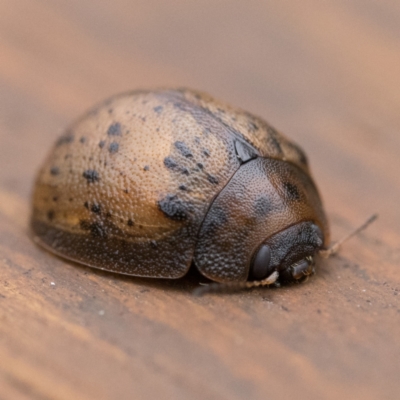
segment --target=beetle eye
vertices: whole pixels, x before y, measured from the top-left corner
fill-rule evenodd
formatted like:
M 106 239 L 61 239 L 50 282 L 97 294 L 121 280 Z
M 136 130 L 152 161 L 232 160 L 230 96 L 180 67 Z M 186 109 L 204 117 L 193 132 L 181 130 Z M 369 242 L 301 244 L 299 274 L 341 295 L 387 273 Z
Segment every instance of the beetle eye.
M 267 277 L 271 271 L 269 271 L 269 267 L 271 258 L 271 251 L 270 247 L 266 245 L 262 245 L 258 251 L 253 261 L 251 268 L 251 273 L 252 277 L 256 280 L 260 280 Z

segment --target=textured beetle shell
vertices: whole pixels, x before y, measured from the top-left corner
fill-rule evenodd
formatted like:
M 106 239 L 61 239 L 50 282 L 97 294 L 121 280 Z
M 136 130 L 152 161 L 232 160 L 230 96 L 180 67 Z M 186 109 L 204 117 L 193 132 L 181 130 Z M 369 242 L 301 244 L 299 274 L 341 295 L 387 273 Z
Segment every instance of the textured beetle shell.
M 57 254 L 90 266 L 124 274 L 149 277 L 176 278 L 185 275 L 193 260 L 203 274 L 217 281 L 246 280 L 248 273 L 251 254 L 261 241 L 290 225 L 307 220 L 315 221 L 328 241 L 328 230 L 319 195 L 311 178 L 305 155 L 301 149 L 258 117 L 220 102 L 203 93 L 183 89 L 133 92 L 116 96 L 98 106 L 78 121 L 58 140 L 38 174 L 33 196 L 32 228 L 39 243 Z

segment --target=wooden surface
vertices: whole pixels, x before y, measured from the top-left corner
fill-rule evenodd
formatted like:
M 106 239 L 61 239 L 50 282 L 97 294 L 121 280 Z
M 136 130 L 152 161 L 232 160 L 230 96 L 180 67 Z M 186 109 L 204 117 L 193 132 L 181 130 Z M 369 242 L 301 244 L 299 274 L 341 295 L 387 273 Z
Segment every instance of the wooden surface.
M 339 399 L 398 399 L 400 391 L 400 214 L 399 209 L 400 187 L 400 3 L 393 0 L 218 1 L 46 0 L 1 0 L 0 5 L 0 399 Z M 338 239 L 372 213 L 380 212 L 380 220 L 345 246 L 339 256 L 319 263 L 318 274 L 305 284 L 273 290 L 261 289 L 241 293 L 193 298 L 190 293 L 202 278 L 194 276 L 178 281 L 157 281 L 120 277 L 83 268 L 50 255 L 34 245 L 27 234 L 33 175 L 49 148 L 67 124 L 95 102 L 122 90 L 160 86 L 187 86 L 199 89 L 260 115 L 301 144 L 307 152 L 331 222 L 333 239 Z

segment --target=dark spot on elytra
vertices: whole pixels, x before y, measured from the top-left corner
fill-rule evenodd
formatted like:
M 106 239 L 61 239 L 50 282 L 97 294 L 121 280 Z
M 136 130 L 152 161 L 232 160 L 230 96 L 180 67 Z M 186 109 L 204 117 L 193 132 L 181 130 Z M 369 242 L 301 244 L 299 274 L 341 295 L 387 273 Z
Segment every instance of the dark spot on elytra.
M 54 168 L 53 166 L 50 170 L 50 174 L 54 176 L 55 176 L 59 175 L 60 171 L 59 167 L 54 166 Z
M 180 199 L 175 195 L 168 194 L 167 196 L 160 200 L 159 200 L 157 204 L 159 209 L 169 218 L 173 220 L 186 220 L 189 216 L 190 211 L 191 207 L 188 203 Z
M 185 167 L 183 167 L 179 170 L 183 173 L 181 174 L 188 175 L 190 174 L 189 170 Z
M 92 212 L 98 214 L 101 212 L 101 206 L 98 204 L 94 203 L 93 205 L 92 203 L 91 210 Z
M 259 129 L 259 126 L 255 123 L 251 121 L 248 123 L 248 127 L 250 131 L 251 130 L 255 131 Z
M 180 185 L 179 188 L 180 190 L 185 191 L 187 190 L 187 187 L 184 185 Z
M 207 149 L 203 149 L 203 151 L 202 151 L 205 156 L 208 157 L 210 156 L 210 151 Z
M 177 167 L 177 163 L 176 162 L 173 158 L 169 157 L 166 157 L 164 160 L 164 164 L 167 168 L 172 169 L 176 168 Z
M 62 145 L 71 143 L 74 140 L 74 136 L 71 134 L 68 134 L 61 136 L 56 143 L 56 146 L 60 146 Z
M 295 201 L 296 200 L 300 200 L 300 194 L 298 189 L 297 186 L 289 182 L 285 182 L 283 185 L 287 199 Z
M 100 237 L 105 238 L 107 235 L 106 231 L 102 225 L 102 224 L 98 222 L 95 222 L 90 225 L 90 232 L 93 237 Z
M 125 192 L 123 193 L 129 194 L 129 190 L 127 189 L 122 190 Z
M 80 226 L 82 230 L 90 231 L 90 234 L 94 237 L 100 237 L 105 238 L 107 235 L 106 231 L 103 226 L 101 222 L 95 222 L 91 223 L 90 221 L 86 220 L 80 220 Z
M 189 170 L 185 167 L 180 167 L 174 159 L 170 157 L 166 157 L 164 160 L 164 165 L 168 168 L 175 171 L 183 173 L 184 175 L 188 175 L 190 174 Z
M 187 107 L 185 107 L 184 103 L 180 102 L 176 102 L 172 105 L 176 108 L 183 111 L 187 111 Z
M 151 168 L 147 165 L 145 166 L 144 166 L 143 170 L 146 171 L 147 171 Z
M 270 127 L 267 128 L 267 129 L 269 136 L 269 140 L 271 144 L 275 149 L 277 153 L 281 154 L 282 153 L 282 149 L 278 138 L 278 133 L 274 128 Z
M 184 142 L 178 141 L 174 143 L 175 146 L 183 156 L 188 158 L 193 156 L 192 153 L 188 147 Z
M 154 111 L 159 114 L 163 111 L 163 106 L 157 106 L 153 108 Z
M 119 143 L 115 142 L 112 142 L 109 146 L 108 151 L 109 149 L 110 154 L 114 154 L 114 153 L 118 152 L 119 148 Z
M 213 184 L 217 184 L 219 183 L 218 179 L 214 176 L 210 174 L 207 174 L 207 178 L 209 182 Z
M 82 144 L 86 142 L 86 137 L 84 136 L 83 135 L 80 139 L 80 143 L 82 143 Z
M 84 171 L 82 175 L 86 179 L 88 183 L 93 183 L 99 181 L 99 175 L 97 171 L 95 170 L 87 169 L 89 170 Z
M 266 195 L 262 195 L 256 199 L 254 203 L 254 209 L 256 217 L 262 218 L 267 216 L 272 209 L 271 203 Z
M 131 227 L 134 226 L 134 223 L 132 219 L 128 219 L 127 224 L 127 225 Z
M 114 124 L 110 125 L 107 131 L 107 134 L 110 136 L 120 136 L 121 134 L 121 124 L 117 122 L 118 123 L 112 123 Z
M 104 147 L 106 142 L 104 141 L 106 140 L 103 140 L 99 142 L 99 147 L 102 148 Z
M 89 205 L 88 201 L 85 201 L 84 206 L 86 209 L 89 209 Z
M 205 166 L 201 163 L 197 163 L 197 167 L 200 169 L 203 169 L 204 167 Z
M 144 122 L 146 122 L 146 117 L 141 117 L 141 120 Z
M 113 108 L 110 108 L 108 111 L 109 114 L 112 114 L 113 112 Z
M 274 137 L 271 137 L 270 139 L 272 144 L 275 149 L 276 149 L 277 153 L 282 153 L 282 149 L 278 139 Z
M 111 218 L 111 213 L 109 212 L 107 212 L 105 216 L 107 218 Z
M 47 213 L 47 217 L 51 222 L 54 219 L 55 215 L 55 214 L 54 210 L 49 210 Z
M 53 199 L 51 199 L 55 202 L 59 201 L 58 200 L 58 196 L 53 196 Z

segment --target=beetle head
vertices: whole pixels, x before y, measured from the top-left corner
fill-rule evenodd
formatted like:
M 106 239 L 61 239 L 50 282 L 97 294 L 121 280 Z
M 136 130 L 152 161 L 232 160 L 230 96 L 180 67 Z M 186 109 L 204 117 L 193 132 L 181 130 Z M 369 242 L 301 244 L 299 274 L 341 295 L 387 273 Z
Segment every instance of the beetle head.
M 279 272 L 279 281 L 282 283 L 287 282 L 300 281 L 314 272 L 314 266 L 313 255 L 324 245 L 323 235 L 319 227 L 312 222 L 308 221 L 291 226 L 272 236 L 260 244 L 254 253 L 251 264 L 249 276 L 249 280 L 263 280 L 275 271 Z

